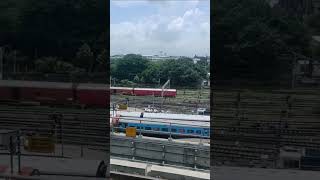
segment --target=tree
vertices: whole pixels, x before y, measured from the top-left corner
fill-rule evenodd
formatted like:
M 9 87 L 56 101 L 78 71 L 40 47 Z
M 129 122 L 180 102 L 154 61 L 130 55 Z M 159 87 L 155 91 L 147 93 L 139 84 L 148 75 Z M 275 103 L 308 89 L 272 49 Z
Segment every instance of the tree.
M 33 0 L 29 0 L 24 2 L 20 9 L 19 18 L 21 22 L 19 25 L 19 47 L 23 49 L 23 51 L 29 55 L 34 55 L 35 49 L 38 49 L 39 56 L 60 56 L 68 59 L 73 57 L 77 50 L 84 42 L 88 43 L 90 47 L 94 47 L 92 51 L 97 52 L 104 48 L 106 43 L 106 41 L 102 47 L 102 43 L 106 40 L 108 18 L 106 15 L 107 1 L 85 0 L 71 0 L 67 1 L 47 0 L 43 1 Z
M 141 80 L 146 83 L 154 84 L 155 83 L 159 83 L 159 78 L 160 80 L 163 69 L 163 64 L 158 62 L 150 62 L 148 68 L 145 69 L 141 74 Z
M 123 58 L 116 61 L 115 68 L 113 76 L 120 80 L 126 79 L 132 81 L 136 75 L 140 76 L 140 75 L 148 66 L 148 60 L 144 58 L 140 55 L 132 54 L 127 54 L 129 55 L 125 55 Z
M 98 72 L 107 72 L 107 68 L 109 63 L 107 62 L 108 56 L 107 58 L 107 53 L 106 49 L 103 49 L 99 55 L 98 56 L 96 60 L 97 64 L 97 67 L 96 68 Z
M 92 72 L 92 69 L 94 64 L 94 60 L 93 51 L 92 53 L 91 49 L 88 44 L 83 44 L 79 49 L 79 50 L 76 55 L 76 57 L 73 63 L 76 66 L 81 68 L 86 69 L 87 72 Z
M 320 13 L 316 13 L 318 14 L 315 14 L 307 18 L 306 22 L 308 26 L 311 30 L 312 33 L 318 35 L 320 35 L 320 20 L 319 22 L 320 17 Z
M 41 58 L 35 61 L 35 66 L 37 67 L 37 71 L 39 72 L 46 73 L 53 73 L 56 65 L 57 58 L 55 57 L 43 57 L 45 58 Z
M 76 68 L 71 64 L 67 62 L 62 61 L 55 57 L 44 57 L 35 61 L 35 66 L 37 67 L 37 71 L 43 73 L 68 73 L 76 70 Z
M 216 35 L 213 39 L 213 50 L 215 58 L 213 66 L 213 70 L 216 78 L 227 80 L 236 78 L 240 78 L 248 80 L 269 81 L 279 81 L 279 77 L 290 73 L 289 68 L 293 57 L 291 51 L 301 54 L 307 54 L 309 46 L 310 38 L 307 30 L 303 23 L 296 17 L 290 16 L 280 9 L 271 8 L 265 0 L 229 0 L 216 3 L 212 11 L 214 22 L 212 25 L 213 30 Z M 283 61 L 283 56 L 285 56 L 291 61 Z
M 181 58 L 177 60 L 170 60 L 164 61 L 162 65 L 163 67 L 161 78 L 162 81 L 166 81 L 167 79 L 171 79 L 171 84 L 179 86 L 194 86 L 198 85 L 202 78 L 200 74 L 197 70 L 198 70 L 192 60 L 193 59 L 187 58 Z

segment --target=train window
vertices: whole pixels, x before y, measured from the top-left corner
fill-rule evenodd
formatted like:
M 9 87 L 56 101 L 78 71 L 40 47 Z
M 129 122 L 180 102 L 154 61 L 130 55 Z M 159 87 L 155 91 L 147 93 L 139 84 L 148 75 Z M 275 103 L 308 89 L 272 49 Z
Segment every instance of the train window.
M 207 135 L 208 135 L 208 130 L 204 130 L 204 134 Z
M 128 123 L 123 123 L 123 126 L 126 127 L 128 126 Z
M 183 129 L 179 129 L 180 134 L 181 133 L 184 133 L 186 131 Z
M 197 134 L 201 134 L 201 130 L 197 130 L 196 133 Z
M 171 129 L 171 132 L 177 132 L 177 129 Z
M 187 130 L 187 133 L 193 134 L 194 132 L 194 130 Z
M 162 131 L 168 132 L 168 128 L 162 128 Z
M 135 128 L 140 129 L 140 127 L 138 126 Z
M 151 127 L 145 127 L 145 130 L 151 130 Z
M 159 128 L 153 128 L 154 131 L 159 131 L 161 129 Z

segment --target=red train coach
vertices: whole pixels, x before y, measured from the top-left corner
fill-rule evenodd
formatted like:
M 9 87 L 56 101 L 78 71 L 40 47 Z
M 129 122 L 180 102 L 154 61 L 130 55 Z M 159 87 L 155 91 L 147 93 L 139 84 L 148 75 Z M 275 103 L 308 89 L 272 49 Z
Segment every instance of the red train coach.
M 42 104 L 56 104 L 63 105 L 70 104 L 74 103 L 88 106 L 92 106 L 101 108 L 105 108 L 109 103 L 108 86 L 101 84 L 75 84 L 71 83 L 51 82 L 30 81 L 8 80 L 0 80 L 0 100 L 5 101 L 15 100 L 18 101 L 34 101 L 39 102 Z
M 129 87 L 110 87 L 111 93 L 113 94 L 117 94 L 130 95 L 134 95 L 133 92 L 133 88 Z
M 87 104 L 92 106 L 101 107 L 107 107 L 109 103 L 109 96 L 108 91 L 109 87 L 108 85 L 100 84 L 79 84 L 77 87 L 77 97 L 78 103 L 83 104 Z

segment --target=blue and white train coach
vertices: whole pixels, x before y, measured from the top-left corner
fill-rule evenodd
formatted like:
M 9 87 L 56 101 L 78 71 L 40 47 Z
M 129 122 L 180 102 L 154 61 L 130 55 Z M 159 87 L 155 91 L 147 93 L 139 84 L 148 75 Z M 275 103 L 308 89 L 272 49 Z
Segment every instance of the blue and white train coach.
M 124 131 L 126 127 L 134 127 L 137 129 L 137 133 L 145 134 L 155 136 L 163 136 L 184 137 L 193 137 L 210 138 L 210 116 L 196 115 L 176 114 L 154 113 L 144 113 L 142 118 L 140 112 L 127 112 L 121 111 L 116 113 L 117 115 L 117 122 L 113 121 L 112 125 L 120 131 Z

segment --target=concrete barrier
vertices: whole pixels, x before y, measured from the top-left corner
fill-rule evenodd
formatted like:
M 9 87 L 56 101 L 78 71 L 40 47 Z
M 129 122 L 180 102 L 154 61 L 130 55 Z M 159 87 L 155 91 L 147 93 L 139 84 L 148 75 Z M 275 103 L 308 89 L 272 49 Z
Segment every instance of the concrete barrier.
M 166 179 L 189 180 L 209 180 L 210 178 L 210 171 L 208 170 L 196 170 L 188 168 L 177 167 L 165 166 L 156 165 L 144 162 L 137 162 L 129 160 L 113 158 L 112 157 L 110 162 L 111 166 L 111 171 L 114 172 L 119 172 L 140 176 L 151 177 L 161 179 Z
M 165 139 L 153 138 L 146 137 L 138 138 L 133 138 L 127 137 L 120 135 L 111 135 L 111 156 L 118 157 L 148 161 L 156 163 L 174 165 L 190 167 L 195 168 L 206 169 L 210 169 L 210 148 L 209 144 L 201 144 L 192 142 L 188 143 L 179 141 L 169 141 Z

